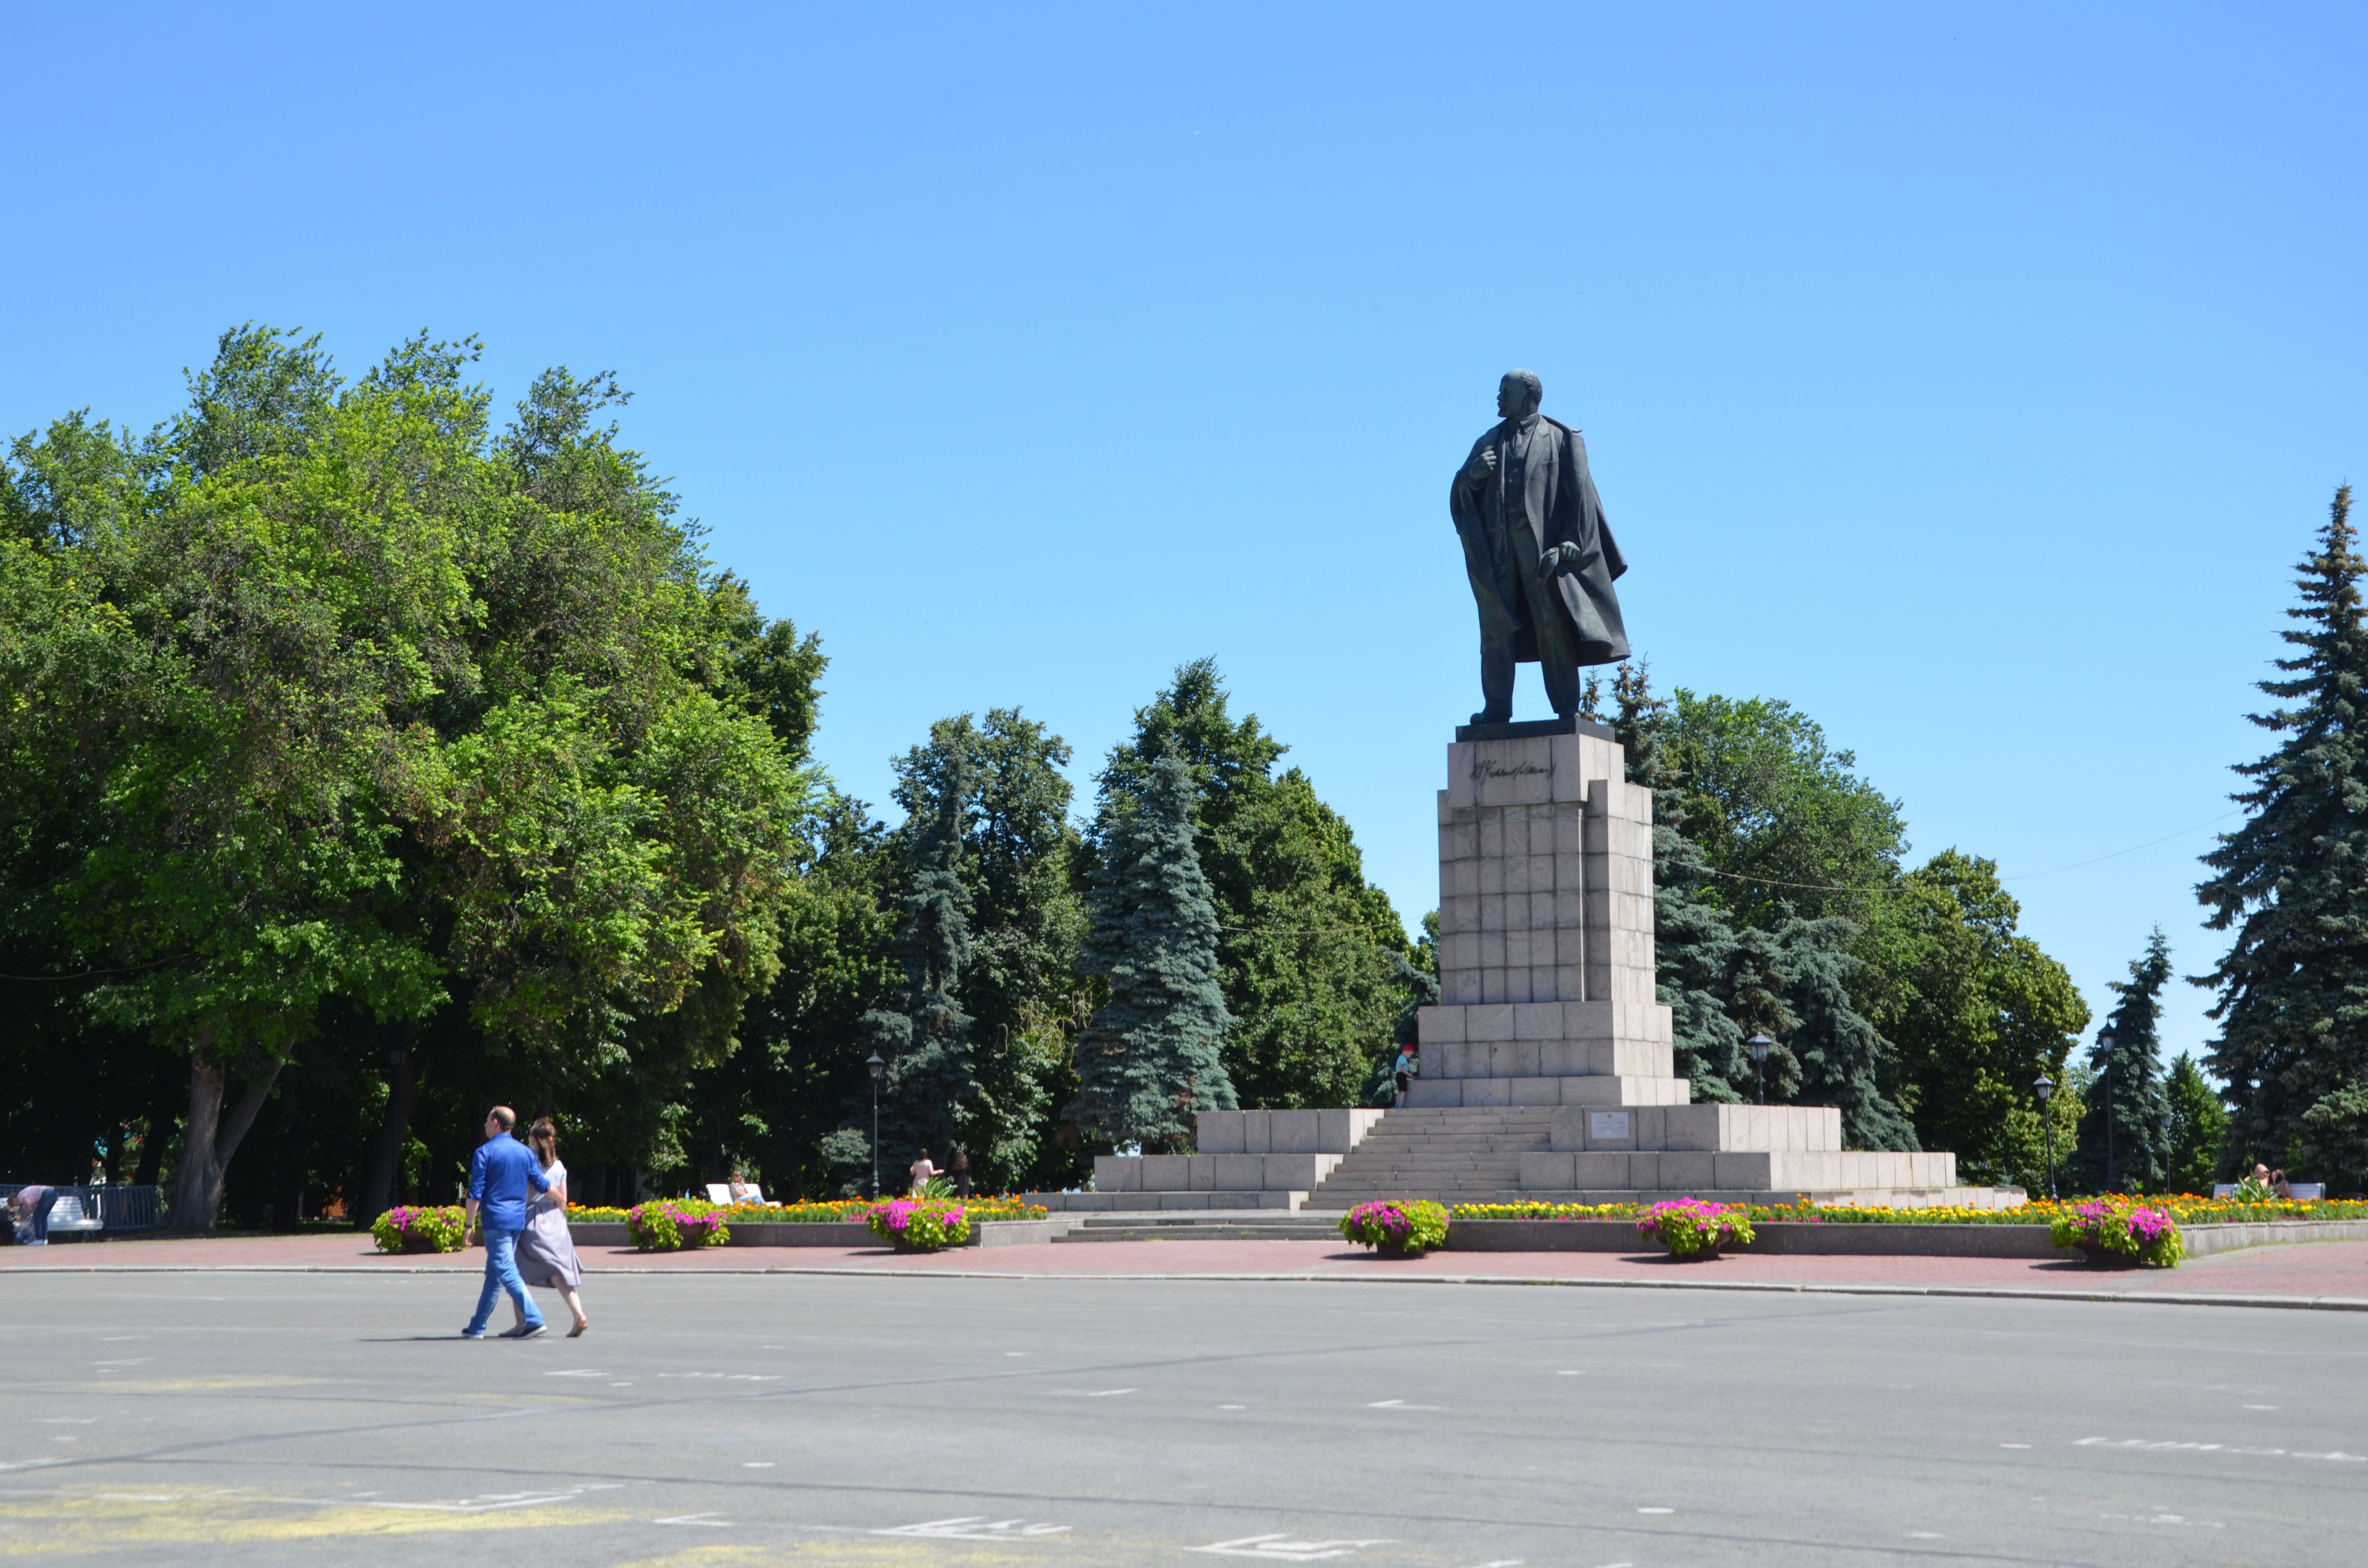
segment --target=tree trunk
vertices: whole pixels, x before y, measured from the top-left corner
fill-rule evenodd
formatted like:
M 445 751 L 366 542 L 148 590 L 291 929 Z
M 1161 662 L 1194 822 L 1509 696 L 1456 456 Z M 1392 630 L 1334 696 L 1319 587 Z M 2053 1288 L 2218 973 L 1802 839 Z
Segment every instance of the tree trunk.
M 226 1167 L 268 1096 L 282 1064 L 276 1061 L 245 1091 L 225 1115 L 227 1069 L 214 1050 L 214 1030 L 203 1029 L 191 1058 L 190 1106 L 173 1200 L 173 1224 L 179 1230 L 211 1232 L 217 1228 Z
M 408 1126 L 416 1102 L 417 1062 L 414 1048 L 418 1024 L 408 1021 L 393 1028 L 387 1049 L 389 1095 L 381 1125 L 368 1162 L 359 1202 L 352 1206 L 355 1223 L 367 1229 L 381 1212 L 400 1201 L 401 1155 L 407 1141 Z

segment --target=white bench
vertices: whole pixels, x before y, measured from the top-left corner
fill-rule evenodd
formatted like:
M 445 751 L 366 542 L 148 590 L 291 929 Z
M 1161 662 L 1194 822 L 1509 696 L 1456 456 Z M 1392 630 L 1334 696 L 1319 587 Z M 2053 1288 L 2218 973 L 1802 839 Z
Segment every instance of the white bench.
M 710 1201 L 721 1206 L 728 1206 L 734 1202 L 730 1194 L 729 1183 L 707 1184 L 706 1188 Z M 764 1198 L 760 1186 L 749 1185 L 746 1197 L 736 1201 L 754 1204 L 764 1204 L 768 1200 Z
M 2322 1200 L 2325 1196 L 2325 1183 L 2293 1183 L 2288 1185 L 2293 1200 Z M 2220 1183 L 2214 1186 L 2212 1196 L 2216 1199 L 2224 1199 L 2233 1195 L 2237 1184 Z
M 56 1198 L 47 1221 L 46 1230 L 51 1234 L 96 1234 L 105 1230 L 102 1221 L 87 1214 L 79 1196 L 61 1192 Z M 17 1240 L 29 1243 L 33 1236 L 33 1221 L 29 1218 L 17 1222 Z

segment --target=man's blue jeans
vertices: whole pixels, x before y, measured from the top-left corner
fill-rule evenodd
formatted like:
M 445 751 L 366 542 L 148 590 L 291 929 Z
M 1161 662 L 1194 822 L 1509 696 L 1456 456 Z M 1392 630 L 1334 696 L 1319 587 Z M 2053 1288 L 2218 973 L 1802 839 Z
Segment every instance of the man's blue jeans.
M 515 1250 L 519 1230 L 483 1226 L 486 1261 L 484 1283 L 476 1311 L 467 1326 L 468 1333 L 483 1333 L 495 1308 L 500 1292 L 506 1291 L 518 1304 L 526 1324 L 530 1327 L 541 1326 L 543 1320 L 516 1267 Z

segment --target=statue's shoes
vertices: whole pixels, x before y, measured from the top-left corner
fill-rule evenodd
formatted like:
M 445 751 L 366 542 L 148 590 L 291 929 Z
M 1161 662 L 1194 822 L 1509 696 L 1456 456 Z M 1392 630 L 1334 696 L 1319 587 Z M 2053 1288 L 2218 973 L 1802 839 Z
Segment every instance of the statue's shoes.
M 1494 713 L 1485 710 L 1471 715 L 1469 723 L 1475 725 L 1486 724 L 1498 724 L 1509 722 L 1512 719 L 1509 711 L 1503 713 Z

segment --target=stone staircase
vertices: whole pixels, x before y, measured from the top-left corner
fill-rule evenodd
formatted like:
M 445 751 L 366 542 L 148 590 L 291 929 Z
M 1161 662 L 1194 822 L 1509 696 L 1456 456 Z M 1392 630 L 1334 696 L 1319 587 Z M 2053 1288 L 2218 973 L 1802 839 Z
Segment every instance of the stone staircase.
M 1498 1201 L 1505 1190 L 1519 1187 L 1522 1154 L 1549 1147 L 1554 1109 L 1546 1107 L 1404 1108 L 1386 1113 L 1310 1194 L 1308 1209 L 1339 1211 L 1369 1200 L 1428 1199 L 1448 1204 Z

